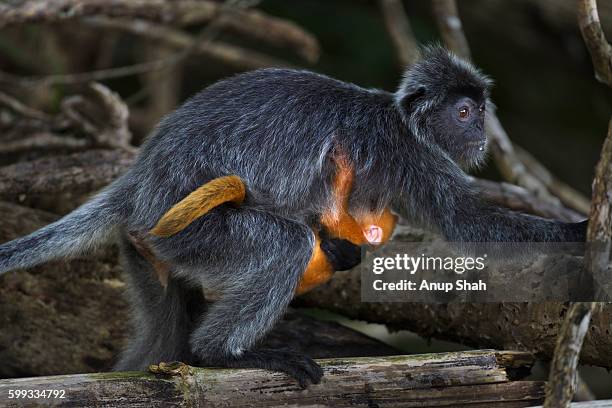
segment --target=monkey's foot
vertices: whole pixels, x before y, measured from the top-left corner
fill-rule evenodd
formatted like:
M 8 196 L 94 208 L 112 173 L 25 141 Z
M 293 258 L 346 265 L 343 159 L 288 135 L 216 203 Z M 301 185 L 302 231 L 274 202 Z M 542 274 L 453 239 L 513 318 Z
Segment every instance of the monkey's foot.
M 257 368 L 283 372 L 296 380 L 302 389 L 306 389 L 310 384 L 319 384 L 323 375 L 323 371 L 319 365 L 311 358 L 303 354 L 288 350 L 268 349 L 258 349 L 243 353 L 240 357 L 235 357 L 227 359 L 223 362 L 215 361 L 214 365 L 218 364 L 231 368 Z

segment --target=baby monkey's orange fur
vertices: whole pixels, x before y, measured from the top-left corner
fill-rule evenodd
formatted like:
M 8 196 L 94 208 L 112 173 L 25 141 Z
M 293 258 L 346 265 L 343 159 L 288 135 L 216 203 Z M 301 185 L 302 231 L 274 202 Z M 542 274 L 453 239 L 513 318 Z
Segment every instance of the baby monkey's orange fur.
M 356 245 L 371 244 L 366 237 L 366 229 L 372 226 L 380 227 L 383 231 L 382 238 L 375 244 L 382 244 L 389 239 L 395 227 L 396 217 L 387 208 L 380 214 L 364 212 L 354 217 L 349 213 L 349 199 L 354 180 L 354 170 L 349 158 L 339 152 L 334 158 L 336 166 L 336 172 L 333 183 L 333 198 L 330 208 L 322 214 L 320 221 L 322 227 L 326 229 L 331 237 L 345 239 Z M 320 242 L 317 232 L 315 232 L 316 240 L 312 257 L 303 275 L 296 291 L 298 295 L 306 292 L 326 282 L 332 277 L 334 270 L 320 247 Z
M 333 198 L 329 209 L 322 214 L 320 222 L 322 227 L 326 230 L 331 237 L 347 240 L 356 245 L 373 244 L 377 245 L 386 242 L 390 237 L 395 227 L 396 217 L 386 208 L 382 213 L 362 212 L 354 216 L 349 213 L 348 202 L 354 179 L 354 169 L 349 159 L 343 154 L 339 153 L 333 158 L 336 165 L 336 172 L 333 182 Z M 244 184 L 238 176 L 227 176 L 215 179 L 198 188 L 164 214 L 156 226 L 149 232 L 153 235 L 167 237 L 176 234 L 185 228 L 196 219 L 204 215 L 213 208 L 225 202 L 241 203 L 244 199 L 246 190 Z M 333 267 L 320 247 L 320 239 L 317 231 L 314 231 L 315 239 L 313 254 L 296 290 L 296 294 L 302 294 L 329 280 L 334 272 Z M 368 228 L 382 229 L 382 234 L 373 242 L 368 240 Z

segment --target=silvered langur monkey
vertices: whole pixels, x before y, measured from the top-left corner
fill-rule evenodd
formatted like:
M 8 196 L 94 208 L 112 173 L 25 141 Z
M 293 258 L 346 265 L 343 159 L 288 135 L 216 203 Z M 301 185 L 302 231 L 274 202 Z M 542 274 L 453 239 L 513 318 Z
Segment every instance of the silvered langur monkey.
M 164 118 L 143 146 L 131 169 L 90 201 L 58 221 L 27 236 L 0 246 L 0 272 L 36 265 L 49 260 L 79 254 L 106 240 L 116 239 L 120 244 L 124 268 L 127 272 L 134 315 L 135 332 L 116 369 L 141 369 L 160 361 L 180 360 L 192 364 L 232 367 L 256 367 L 283 371 L 297 379 L 302 386 L 319 382 L 323 372 L 313 359 L 290 350 L 266 349 L 258 343 L 283 314 L 320 243 L 313 231 L 333 202 L 333 182 L 336 172 L 333 151 L 338 148 L 349 158 L 354 170 L 354 181 L 347 204 L 351 214 L 382 214 L 387 208 L 444 236 L 448 241 L 475 242 L 584 242 L 587 223 L 566 223 L 514 212 L 485 202 L 472 187 L 463 169 L 482 162 L 486 146 L 484 123 L 490 81 L 473 66 L 438 47 L 426 49 L 421 60 L 409 68 L 395 93 L 363 88 L 311 72 L 287 69 L 265 69 L 241 74 L 209 86 Z M 129 231 L 150 231 L 171 207 L 211 180 L 232 175 L 239 177 L 248 189 L 241 205 L 220 204 L 173 236 L 148 236 L 147 243 L 161 261 L 170 266 L 171 278 L 165 291 L 128 238 Z M 201 287 L 221 293 L 219 299 L 206 310 L 202 310 Z

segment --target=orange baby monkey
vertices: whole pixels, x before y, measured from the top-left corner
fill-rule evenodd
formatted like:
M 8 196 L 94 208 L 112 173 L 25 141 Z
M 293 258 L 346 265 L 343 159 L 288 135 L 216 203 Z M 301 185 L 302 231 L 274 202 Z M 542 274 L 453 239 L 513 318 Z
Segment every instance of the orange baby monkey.
M 387 208 L 381 213 L 363 212 L 353 215 L 349 213 L 348 204 L 354 180 L 354 169 L 348 157 L 338 152 L 333 159 L 336 165 L 336 172 L 333 182 L 333 196 L 329 209 L 321 215 L 320 224 L 331 238 L 344 239 L 357 246 L 368 245 L 380 245 L 389 239 L 395 227 L 396 217 Z M 245 198 L 246 189 L 241 179 L 236 176 L 226 176 L 212 180 L 195 190 L 165 213 L 150 233 L 155 236 L 166 237 L 174 235 L 184 229 L 196 219 L 204 215 L 213 208 L 223 203 L 230 202 L 241 204 Z M 310 261 L 296 290 L 296 294 L 302 294 L 329 280 L 335 272 L 332 264 L 321 247 L 321 240 L 318 232 L 314 231 L 316 241 Z M 161 282 L 167 278 L 167 272 L 164 277 L 158 270 Z

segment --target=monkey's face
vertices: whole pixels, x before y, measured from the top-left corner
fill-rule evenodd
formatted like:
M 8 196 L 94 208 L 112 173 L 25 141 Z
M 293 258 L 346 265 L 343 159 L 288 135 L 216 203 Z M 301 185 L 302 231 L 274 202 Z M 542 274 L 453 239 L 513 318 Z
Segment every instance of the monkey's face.
M 431 124 L 435 141 L 456 162 L 463 167 L 468 168 L 478 166 L 485 158 L 487 145 L 487 141 L 484 123 L 486 108 L 486 99 L 482 97 L 471 97 L 463 95 L 454 95 L 449 97 L 433 115 Z

